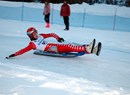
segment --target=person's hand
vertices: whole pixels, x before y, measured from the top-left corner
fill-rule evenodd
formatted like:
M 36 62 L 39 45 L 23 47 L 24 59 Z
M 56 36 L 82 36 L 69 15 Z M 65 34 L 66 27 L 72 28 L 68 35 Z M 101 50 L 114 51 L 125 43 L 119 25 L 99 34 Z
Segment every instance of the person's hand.
M 64 39 L 63 38 L 59 38 L 58 41 L 58 42 L 62 42 L 60 43 L 64 42 Z
M 5 58 L 8 59 L 15 56 L 15 54 L 12 54 L 9 56 Z

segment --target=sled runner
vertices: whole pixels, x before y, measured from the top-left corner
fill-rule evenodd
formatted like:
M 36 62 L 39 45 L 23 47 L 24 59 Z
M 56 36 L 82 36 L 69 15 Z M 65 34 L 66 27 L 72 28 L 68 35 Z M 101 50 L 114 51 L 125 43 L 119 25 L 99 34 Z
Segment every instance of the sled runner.
M 40 55 L 48 56 L 59 57 L 68 57 L 69 58 L 81 56 L 85 54 L 85 52 L 77 52 L 63 53 L 59 53 L 51 52 L 47 52 L 39 50 L 37 50 L 33 52 L 35 53 L 33 54 Z

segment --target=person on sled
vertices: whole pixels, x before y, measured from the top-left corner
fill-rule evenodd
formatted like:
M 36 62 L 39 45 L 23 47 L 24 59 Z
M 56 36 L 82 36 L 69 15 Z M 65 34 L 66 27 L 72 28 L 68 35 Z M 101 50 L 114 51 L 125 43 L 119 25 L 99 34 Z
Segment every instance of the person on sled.
M 27 29 L 27 34 L 30 39 L 30 41 L 28 45 L 24 48 L 12 54 L 5 58 L 9 59 L 9 58 L 24 54 L 25 53 L 31 50 L 40 50 L 48 52 L 65 53 L 76 52 L 78 53 L 83 52 L 87 54 L 96 54 L 98 56 L 100 52 L 97 44 L 96 48 L 95 46 L 94 48 L 95 42 L 95 38 L 90 44 L 84 45 L 79 45 L 65 44 L 61 43 L 64 42 L 64 39 L 60 37 L 56 34 L 55 33 L 43 34 L 38 34 L 38 31 L 33 27 L 29 27 L 31 28 Z M 50 38 L 48 37 L 52 37 L 56 39 L 59 43 L 50 43 L 45 40 L 46 38 Z

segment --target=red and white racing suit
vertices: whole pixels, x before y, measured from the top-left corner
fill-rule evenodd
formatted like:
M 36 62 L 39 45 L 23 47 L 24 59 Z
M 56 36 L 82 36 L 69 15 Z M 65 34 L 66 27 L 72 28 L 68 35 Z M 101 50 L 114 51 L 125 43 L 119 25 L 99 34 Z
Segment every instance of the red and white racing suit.
M 90 53 L 86 51 L 85 47 L 83 46 L 77 46 L 69 44 L 63 44 L 59 43 L 57 44 L 53 43 L 49 43 L 45 41 L 46 38 L 53 37 L 57 39 L 57 41 L 60 37 L 54 33 L 51 33 L 47 34 L 40 34 L 38 35 L 38 39 L 36 40 L 31 41 L 28 46 L 18 51 L 13 55 L 17 56 L 20 55 L 31 50 L 37 50 L 35 49 L 40 50 L 51 52 L 55 52 L 49 48 L 54 47 L 58 48 L 57 49 L 57 52 L 60 53 L 76 52 L 86 52 L 88 54 Z

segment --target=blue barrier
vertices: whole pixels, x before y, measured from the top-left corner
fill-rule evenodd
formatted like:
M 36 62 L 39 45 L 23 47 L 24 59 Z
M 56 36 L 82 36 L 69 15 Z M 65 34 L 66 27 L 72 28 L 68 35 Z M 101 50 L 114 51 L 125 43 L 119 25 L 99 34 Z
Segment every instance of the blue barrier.
M 113 30 L 126 31 L 130 32 L 130 26 L 129 28 L 130 22 L 130 18 L 116 16 L 112 15 L 114 16 L 107 16 L 97 15 L 85 13 L 81 13 L 71 12 L 70 21 L 70 26 L 79 27 L 91 28 L 100 29 L 106 29 Z M 25 6 L 12 7 L 4 6 L 0 6 L 0 19 L 7 19 L 18 20 L 25 21 L 40 22 L 45 23 L 43 13 L 43 9 L 37 8 L 33 8 Z M 62 16 L 61 18 L 60 15 L 60 11 L 58 10 L 52 9 L 50 17 L 50 20 L 52 24 L 57 24 L 64 25 L 63 20 Z

